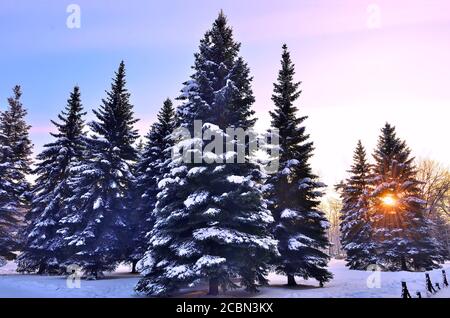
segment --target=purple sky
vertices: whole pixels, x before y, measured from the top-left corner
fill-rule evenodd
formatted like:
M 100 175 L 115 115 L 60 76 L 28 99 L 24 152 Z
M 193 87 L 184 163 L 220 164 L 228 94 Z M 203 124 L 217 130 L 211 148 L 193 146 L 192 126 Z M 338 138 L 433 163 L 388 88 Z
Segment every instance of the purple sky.
M 433 158 L 446 164 L 450 163 L 450 151 L 448 146 L 450 109 L 450 2 L 446 0 L 392 0 L 388 1 L 344 0 L 333 1 L 317 0 L 272 1 L 260 0 L 225 0 L 116 1 L 2 0 L 0 4 L 0 71 L 0 108 L 3 109 L 14 84 L 22 84 L 24 92 L 24 102 L 29 111 L 29 119 L 33 126 L 32 137 L 38 152 L 49 139 L 49 119 L 54 118 L 65 104 L 69 92 L 76 83 L 81 86 L 84 105 L 89 110 L 98 106 L 121 59 L 126 60 L 129 87 L 138 117 L 142 119 L 138 127 L 145 133 L 165 97 L 176 97 L 183 81 L 188 78 L 198 42 L 222 7 L 234 28 L 236 39 L 242 42 L 242 54 L 251 67 L 257 101 L 255 107 L 259 118 L 258 127 L 266 128 L 269 120 L 267 111 L 272 107 L 270 96 L 278 71 L 282 42 L 288 43 L 297 67 L 297 79 L 303 81 L 303 94 L 299 103 L 301 113 L 311 116 L 305 124 L 316 146 L 313 167 L 330 186 L 343 178 L 351 162 L 353 148 L 360 137 L 371 152 L 383 124 L 388 121 L 397 126 L 400 137 L 405 138 L 416 156 Z M 66 8 L 72 2 L 81 7 L 81 29 L 67 29 L 66 24 Z

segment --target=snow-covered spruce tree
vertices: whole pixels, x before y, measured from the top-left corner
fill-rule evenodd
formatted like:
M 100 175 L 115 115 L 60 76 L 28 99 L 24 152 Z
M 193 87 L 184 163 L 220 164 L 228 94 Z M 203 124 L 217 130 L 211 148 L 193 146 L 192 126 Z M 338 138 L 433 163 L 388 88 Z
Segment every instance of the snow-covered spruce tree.
M 3 161 L 0 156 L 0 235 L 0 267 L 4 265 L 7 260 L 13 260 L 16 256 L 13 251 L 18 250 L 19 242 L 18 231 L 20 227 L 21 218 L 18 214 L 16 207 L 16 189 L 13 183 L 9 182 L 9 177 L 14 170 L 14 169 L 10 161 Z M 3 134 L 0 131 L 0 145 L 2 152 L 7 151 L 5 148 L 7 144 Z
M 50 134 L 55 140 L 51 143 L 45 145 L 43 151 L 37 156 L 38 162 L 34 173 L 38 176 L 32 191 L 32 209 L 29 213 L 31 222 L 28 226 L 25 245 L 18 260 L 18 272 L 55 273 L 62 272 L 59 263 L 65 253 L 63 235 L 65 230 L 63 225 L 58 222 L 63 218 L 63 201 L 70 197 L 72 193 L 68 184 L 71 168 L 83 158 L 84 145 L 83 141 L 84 135 L 84 122 L 82 117 L 86 114 L 83 110 L 79 87 L 75 86 L 71 93 L 64 111 L 58 115 L 59 122 L 52 121 L 58 132 Z
M 377 245 L 377 263 L 392 271 L 403 270 L 429 270 L 438 267 L 437 263 L 442 261 L 438 251 L 438 244 L 430 234 L 431 226 L 424 216 L 426 203 L 422 198 L 419 188 L 419 183 L 416 179 L 416 171 L 410 151 L 405 142 L 396 137 L 395 127 L 386 124 L 383 129 L 373 156 L 376 162 L 374 166 L 372 185 L 374 189 L 372 193 L 371 213 L 374 240 Z
M 269 260 L 276 252 L 276 241 L 271 237 L 268 227 L 274 220 L 266 207 L 258 181 L 260 174 L 258 167 L 247 160 L 242 163 L 236 163 L 236 145 L 245 146 L 235 140 L 235 148 L 226 153 L 229 162 L 221 162 L 225 155 L 207 148 L 206 142 L 198 135 L 194 135 L 194 120 L 202 120 L 204 132 L 208 129 L 215 131 L 219 146 L 224 144 L 224 128 L 231 127 L 251 128 L 254 122 L 251 106 L 254 101 L 248 67 L 242 58 L 238 57 L 240 44 L 233 40 L 233 33 L 222 12 L 212 25 L 201 41 L 199 51 L 195 56 L 194 73 L 185 85 L 182 96 L 184 102 L 177 111 L 177 120 L 183 129 L 190 131 L 191 137 L 176 143 L 174 149 L 185 149 L 194 144 L 198 147 L 187 152 L 185 156 L 171 158 L 171 170 L 159 184 L 160 191 L 155 211 L 155 224 L 149 236 L 150 246 L 141 263 L 143 277 L 136 286 L 136 291 L 156 296 L 168 295 L 185 286 L 194 285 L 204 280 L 209 281 L 209 293 L 217 296 L 220 286 L 224 289 L 237 287 L 236 280 L 249 291 L 257 291 L 257 285 L 266 283 L 267 265 Z M 198 161 L 188 161 L 192 154 L 197 156 Z
M 122 61 L 115 75 L 111 88 L 99 109 L 93 112 L 98 119 L 89 124 L 93 135 L 85 140 L 87 150 L 81 163 L 74 168 L 75 174 L 69 181 L 71 189 L 74 193 L 65 203 L 68 214 L 60 221 L 68 227 L 63 237 L 67 242 L 67 249 L 71 255 L 64 264 L 76 264 L 84 269 L 87 278 L 96 279 L 102 276 L 102 271 L 112 271 L 119 262 L 126 259 L 126 253 L 133 229 L 129 226 L 131 197 L 130 191 L 131 185 L 135 180 L 133 172 L 133 166 L 137 156 L 136 150 L 133 145 L 138 136 L 137 131 L 132 127 L 136 122 L 129 99 L 130 95 L 126 88 L 125 73 L 125 66 Z
M 370 219 L 370 208 L 369 203 L 371 166 L 368 162 L 365 149 L 359 140 L 353 158 L 353 164 L 348 172 L 351 175 L 337 188 L 340 192 L 343 203 L 340 219 L 341 241 L 343 248 L 346 252 L 346 257 L 347 265 L 350 269 L 359 270 L 365 270 L 369 264 L 376 264 L 375 245 L 372 241 L 372 231 Z
M 292 62 L 287 46 L 283 45 L 281 69 L 278 76 L 278 82 L 274 84 L 274 92 L 272 98 L 276 109 L 270 113 L 272 118 L 272 127 L 278 129 L 279 137 L 279 171 L 269 176 L 264 188 L 269 202 L 269 208 L 275 219 L 273 227 L 273 235 L 278 241 L 278 249 L 281 255 L 275 259 L 276 270 L 280 273 L 287 275 L 288 285 L 292 286 L 296 285 L 295 276 L 300 276 L 306 279 L 312 277 L 319 281 L 321 285 L 333 276 L 326 269 L 329 258 L 323 251 L 329 244 L 326 234 L 328 223 L 324 214 L 318 208 L 322 194 L 319 190 L 324 186 L 312 172 L 309 162 L 313 152 L 313 143 L 309 141 L 309 135 L 305 133 L 305 127 L 301 125 L 307 117 L 301 117 L 297 115 L 298 109 L 294 104 L 301 94 L 299 87 L 301 82 L 294 82 L 295 66 Z
M 13 252 L 17 250 L 19 246 L 18 229 L 19 231 L 20 220 L 15 207 L 15 189 L 13 184 L 8 181 L 5 177 L 9 175 L 13 169 L 9 162 L 2 162 L 0 165 L 0 266 L 4 265 L 6 260 L 12 260 L 16 257 Z M 0 133 L 0 146 L 1 148 L 4 142 L 3 137 Z
M 24 221 L 24 217 L 29 208 L 29 195 L 30 185 L 25 176 L 30 173 L 32 145 L 29 136 L 29 131 L 30 127 L 25 120 L 27 113 L 20 100 L 22 94 L 20 86 L 15 86 L 13 90 L 13 97 L 8 99 L 8 109 L 0 114 L 0 259 L 15 259 L 15 254 L 11 253 L 17 250 L 20 245 Z
M 146 136 L 147 140 L 143 148 L 136 170 L 137 184 L 134 191 L 136 206 L 133 216 L 134 239 L 131 242 L 131 252 L 129 258 L 133 266 L 132 272 L 136 273 L 136 263 L 143 258 L 144 254 L 148 247 L 148 242 L 150 238 L 146 236 L 152 228 L 154 222 L 153 211 L 156 205 L 158 189 L 158 183 L 169 170 L 168 166 L 171 156 L 171 148 L 173 144 L 171 136 L 175 128 L 175 111 L 171 100 L 167 99 L 164 104 L 157 117 L 158 121 L 151 126 L 150 130 Z

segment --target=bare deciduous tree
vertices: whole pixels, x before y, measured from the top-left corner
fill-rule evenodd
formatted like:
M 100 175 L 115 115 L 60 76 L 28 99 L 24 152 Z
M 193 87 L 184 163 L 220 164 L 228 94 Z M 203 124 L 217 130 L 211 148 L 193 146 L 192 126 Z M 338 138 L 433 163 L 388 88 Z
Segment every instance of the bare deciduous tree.
M 436 161 L 428 159 L 421 159 L 417 161 L 417 179 L 422 182 L 421 186 L 424 197 L 427 202 L 427 216 L 434 224 L 434 230 L 432 234 L 442 244 L 445 257 L 448 258 L 450 253 L 450 172 L 449 168 L 444 166 Z
M 430 214 L 437 212 L 440 212 L 450 216 L 449 206 L 450 186 L 450 170 L 438 162 L 428 159 L 419 159 L 417 165 L 418 172 L 417 176 L 418 180 L 422 182 L 422 191 L 427 202 L 427 209 Z
M 332 257 L 344 257 L 345 253 L 342 248 L 340 238 L 340 212 L 342 208 L 342 204 L 341 200 L 333 197 L 329 197 L 321 203 L 321 210 L 325 213 L 330 225 L 327 232 L 328 238 L 330 243 L 329 250 L 329 255 Z

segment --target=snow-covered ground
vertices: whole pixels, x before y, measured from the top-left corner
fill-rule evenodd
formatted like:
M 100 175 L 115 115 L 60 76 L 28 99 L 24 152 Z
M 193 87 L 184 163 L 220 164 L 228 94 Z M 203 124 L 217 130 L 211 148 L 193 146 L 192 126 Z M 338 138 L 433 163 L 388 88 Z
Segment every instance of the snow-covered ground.
M 330 269 L 334 276 L 333 280 L 327 284 L 323 288 L 319 288 L 315 281 L 310 281 L 296 280 L 300 285 L 299 287 L 290 289 L 284 286 L 286 283 L 286 278 L 278 275 L 270 275 L 270 281 L 271 287 L 265 288 L 259 297 L 290 298 L 393 298 L 400 298 L 401 294 L 401 282 L 406 281 L 410 293 L 414 298 L 419 290 L 423 297 L 427 297 L 424 273 L 400 272 L 380 272 L 356 271 L 350 270 L 345 266 L 345 262 L 341 260 L 332 260 L 330 263 Z M 429 272 L 433 284 L 437 282 L 442 286 L 442 276 L 441 269 Z M 443 268 L 448 272 L 447 278 L 450 278 L 450 263 L 446 263 Z
M 450 298 L 450 288 L 446 288 L 440 291 L 435 295 L 433 295 L 433 298 Z
M 252 295 L 239 290 L 228 292 L 226 297 L 263 297 L 286 298 L 337 298 L 342 297 L 365 298 L 382 297 L 399 298 L 401 294 L 401 281 L 406 281 L 410 292 L 414 298 L 416 291 L 421 291 L 424 298 L 428 296 L 425 290 L 425 273 L 398 272 L 394 273 L 379 272 L 349 271 L 342 260 L 331 260 L 330 269 L 335 278 L 323 288 L 319 288 L 317 282 L 312 280 L 308 281 L 297 279 L 299 286 L 295 288 L 289 288 L 285 286 L 286 278 L 275 274 L 270 275 L 270 287 L 262 288 L 260 294 Z M 129 268 L 122 265 L 116 272 L 108 275 L 106 279 L 95 281 L 81 281 L 81 288 L 67 288 L 66 277 L 51 277 L 31 275 L 20 275 L 15 272 L 15 263 L 9 263 L 5 266 L 0 268 L 0 297 L 41 297 L 46 298 L 109 297 L 114 298 L 121 297 L 140 297 L 134 293 L 133 289 L 139 278 L 138 276 L 128 274 Z M 206 295 L 206 289 L 198 288 L 196 290 L 188 291 L 179 296 L 188 297 L 202 297 Z M 429 273 L 433 284 L 437 282 L 442 286 L 442 275 L 441 270 L 436 270 Z M 440 291 L 435 297 L 450 298 L 450 287 Z M 447 271 L 450 280 L 450 263 L 446 263 L 444 267 Z
M 138 297 L 134 294 L 133 289 L 139 278 L 135 275 L 127 274 L 128 268 L 119 267 L 118 272 L 110 274 L 106 279 L 95 281 L 88 281 L 82 280 L 80 288 L 67 288 L 67 277 L 52 276 L 22 275 L 15 272 L 15 263 L 9 263 L 4 267 L 0 268 L 0 298 L 59 298 L 106 298 Z

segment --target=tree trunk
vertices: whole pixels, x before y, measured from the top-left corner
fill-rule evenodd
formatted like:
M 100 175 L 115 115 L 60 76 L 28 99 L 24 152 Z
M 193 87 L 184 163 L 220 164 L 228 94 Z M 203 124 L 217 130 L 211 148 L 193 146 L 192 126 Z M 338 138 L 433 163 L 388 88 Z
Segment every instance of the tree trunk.
M 138 273 L 136 268 L 138 261 L 134 261 L 136 260 L 132 261 L 132 269 L 131 273 L 133 274 L 137 274 Z
M 40 275 L 44 274 L 45 270 L 45 266 L 44 264 L 40 264 L 38 269 L 38 273 L 36 274 Z
M 88 276 L 87 275 L 88 280 L 98 280 L 100 277 L 101 272 L 96 268 L 90 270 Z
M 401 258 L 401 270 L 404 271 L 408 271 L 408 268 L 406 263 L 406 259 L 404 255 L 402 255 Z
M 219 294 L 219 283 L 217 279 L 215 278 L 210 278 L 209 281 L 209 295 L 216 296 Z
M 296 283 L 294 275 L 289 275 L 289 274 L 287 275 L 288 281 L 288 286 L 294 287 L 292 286 L 297 286 L 297 283 Z

